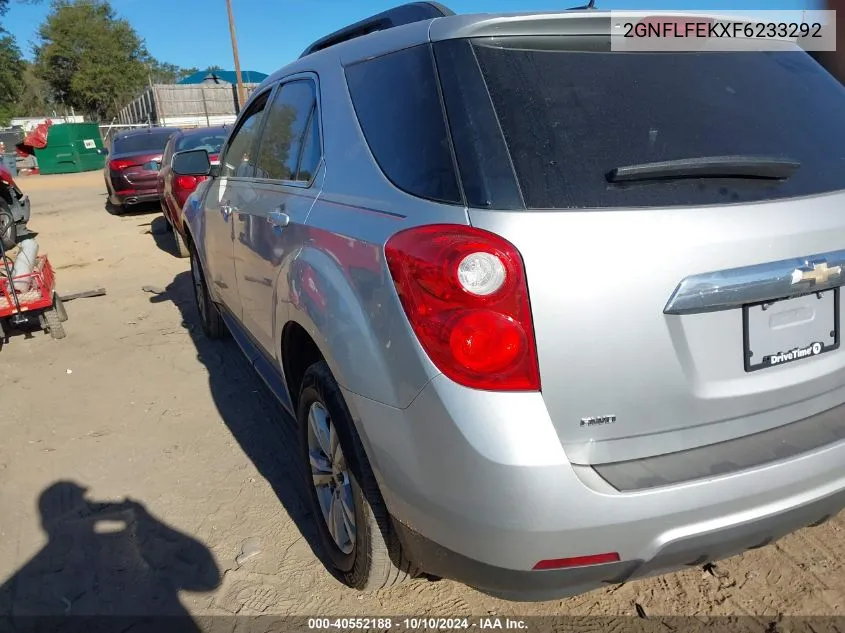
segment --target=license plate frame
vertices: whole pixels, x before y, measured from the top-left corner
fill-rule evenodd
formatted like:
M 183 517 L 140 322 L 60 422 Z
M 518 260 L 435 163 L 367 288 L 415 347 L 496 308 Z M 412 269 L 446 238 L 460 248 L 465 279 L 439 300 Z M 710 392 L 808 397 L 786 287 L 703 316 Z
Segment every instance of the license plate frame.
M 835 350 L 839 349 L 841 341 L 840 302 L 840 287 L 822 291 L 807 293 L 803 295 L 744 305 L 742 309 L 743 344 L 743 360 L 745 372 L 749 373 L 816 357 Z M 829 340 L 816 340 L 808 341 L 802 346 L 796 346 L 786 349 L 755 354 L 752 345 L 757 346 L 752 340 L 751 325 L 755 318 L 754 311 L 765 310 L 772 306 L 786 302 L 793 302 L 797 299 L 806 300 L 813 297 L 823 301 L 825 297 L 830 297 L 832 304 L 832 336 L 815 338 L 825 338 Z M 776 362 L 772 362 L 772 357 L 778 357 Z

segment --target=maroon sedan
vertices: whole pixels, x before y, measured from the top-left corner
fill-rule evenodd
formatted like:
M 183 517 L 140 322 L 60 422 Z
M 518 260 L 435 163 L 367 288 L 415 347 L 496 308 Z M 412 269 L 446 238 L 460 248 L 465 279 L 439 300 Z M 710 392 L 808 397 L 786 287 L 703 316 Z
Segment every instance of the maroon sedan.
M 172 157 L 177 152 L 200 149 L 205 149 L 210 155 L 212 164 L 218 164 L 220 151 L 228 133 L 228 128 L 224 126 L 180 131 L 171 137 L 163 153 L 161 168 L 157 180 L 157 189 L 162 211 L 168 225 L 172 229 L 180 256 L 187 257 L 189 254 L 184 243 L 181 212 L 187 198 L 205 178 L 201 177 L 175 175 L 171 168 Z
M 168 139 L 179 129 L 173 128 L 152 128 L 129 131 L 119 134 L 113 139 L 108 161 L 105 168 L 105 181 L 110 203 L 117 214 L 129 207 L 140 203 L 158 201 L 156 180 L 164 149 Z

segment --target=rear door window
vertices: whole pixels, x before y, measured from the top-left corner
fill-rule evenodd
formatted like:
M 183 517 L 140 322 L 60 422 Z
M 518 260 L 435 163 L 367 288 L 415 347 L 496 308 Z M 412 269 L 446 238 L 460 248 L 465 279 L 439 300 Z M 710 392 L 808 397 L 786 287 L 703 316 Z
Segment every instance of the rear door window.
M 313 134 L 307 139 L 312 121 L 317 122 L 315 115 L 317 104 L 315 83 L 309 79 L 298 79 L 282 85 L 268 111 L 259 149 L 256 177 L 276 180 L 309 182 L 321 154 L 314 154 Z M 304 156 L 309 161 L 306 169 L 300 168 L 300 161 Z M 304 139 L 310 143 L 308 154 L 304 155 Z M 319 145 L 319 132 L 316 139 Z
M 578 50 L 572 38 L 556 37 L 474 40 L 470 45 L 491 97 L 527 208 L 654 207 L 749 202 L 825 193 L 845 188 L 845 89 L 803 51 L 758 52 L 648 53 L 610 52 L 592 44 L 592 50 Z M 794 159 L 801 167 L 787 179 L 706 178 L 610 184 L 605 175 L 615 167 L 679 159 L 738 155 Z

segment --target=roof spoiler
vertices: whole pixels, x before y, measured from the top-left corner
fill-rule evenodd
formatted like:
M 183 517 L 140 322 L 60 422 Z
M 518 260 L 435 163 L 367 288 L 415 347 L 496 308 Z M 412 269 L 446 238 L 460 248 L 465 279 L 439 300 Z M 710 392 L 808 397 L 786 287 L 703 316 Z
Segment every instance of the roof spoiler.
M 301 54 L 300 58 L 341 43 L 371 33 L 430 19 L 455 15 L 453 11 L 439 3 L 431 1 L 422 1 L 405 4 L 372 16 L 330 34 L 314 42 Z

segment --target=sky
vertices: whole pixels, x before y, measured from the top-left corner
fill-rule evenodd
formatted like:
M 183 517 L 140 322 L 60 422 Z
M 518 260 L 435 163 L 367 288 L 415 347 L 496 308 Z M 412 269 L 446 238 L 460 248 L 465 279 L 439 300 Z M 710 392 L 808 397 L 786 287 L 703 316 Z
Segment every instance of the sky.
M 337 29 L 399 4 L 405 0 L 232 0 L 242 70 L 253 70 L 269 74 L 296 58 L 311 42 Z M 146 43 L 153 56 L 162 61 L 202 69 L 216 65 L 228 70 L 234 69 L 225 0 L 111 0 L 112 6 L 121 17 L 127 19 Z M 821 8 L 821 0 L 596 0 L 598 9 L 701 10 L 809 10 Z M 504 12 L 560 10 L 586 3 L 586 0 L 439 0 L 457 13 Z M 31 58 L 32 45 L 36 42 L 38 27 L 49 11 L 50 0 L 43 0 L 33 5 L 12 0 L 10 10 L 4 21 L 5 29 L 14 34 L 26 57 Z

